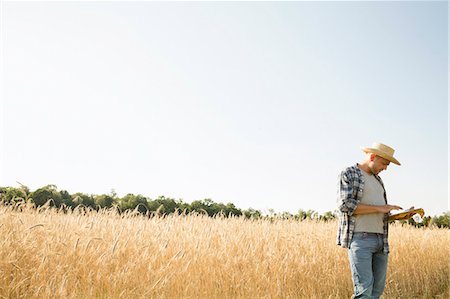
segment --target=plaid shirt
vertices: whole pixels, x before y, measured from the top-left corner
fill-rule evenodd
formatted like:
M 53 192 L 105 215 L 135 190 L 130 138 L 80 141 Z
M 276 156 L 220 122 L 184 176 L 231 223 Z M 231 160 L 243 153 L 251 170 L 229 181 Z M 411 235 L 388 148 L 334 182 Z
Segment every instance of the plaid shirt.
M 364 177 L 360 168 L 359 168 L 357 164 L 343 170 L 339 176 L 337 205 L 339 217 L 339 224 L 336 243 L 345 248 L 349 248 L 353 235 L 355 227 L 356 218 L 353 214 L 357 206 L 361 201 L 363 195 L 364 183 Z M 383 239 L 384 243 L 383 250 L 384 253 L 389 253 L 388 236 L 388 214 L 385 214 L 383 222 L 383 226 L 384 234 Z M 387 205 L 386 192 L 384 188 L 384 185 L 381 179 L 378 175 L 374 175 L 377 180 L 379 181 L 383 188 L 384 192 L 384 198 Z

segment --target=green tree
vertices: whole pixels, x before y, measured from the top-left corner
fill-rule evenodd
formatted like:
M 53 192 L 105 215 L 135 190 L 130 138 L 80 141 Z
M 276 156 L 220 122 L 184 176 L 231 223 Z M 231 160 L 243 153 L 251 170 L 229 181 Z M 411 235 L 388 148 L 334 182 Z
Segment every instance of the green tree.
M 250 208 L 248 209 L 243 211 L 243 215 L 247 218 L 252 219 L 260 219 L 262 215 L 260 211 L 258 210 L 252 209 L 254 208 Z
M 228 216 L 240 216 L 242 215 L 242 211 L 236 207 L 235 206 L 233 203 L 227 203 L 225 207 L 225 214 Z
M 5 203 L 9 203 L 14 202 L 18 200 L 27 200 L 29 196 L 29 190 L 27 187 L 23 186 L 19 188 L 9 187 L 1 187 L 0 190 L 0 200 L 4 202 Z
M 62 204 L 66 205 L 68 207 L 74 207 L 75 205 L 75 204 L 72 199 L 72 197 L 69 193 L 69 192 L 65 190 L 64 190 L 59 191 L 59 192 L 61 196 Z
M 325 221 L 325 222 L 335 219 L 336 217 L 333 212 L 329 211 L 326 212 L 322 215 L 319 216 L 319 220 Z
M 318 213 L 313 210 L 309 210 L 305 211 L 301 209 L 300 208 L 297 215 L 299 220 L 301 221 L 307 219 L 311 220 L 318 219 L 319 219 Z
M 36 190 L 30 194 L 30 196 L 35 204 L 37 205 L 35 206 L 41 206 L 48 202 L 50 199 L 50 206 L 54 206 L 58 207 L 61 206 L 62 201 L 62 197 L 60 193 L 55 185 L 48 185 L 43 187 Z
M 448 211 L 442 214 L 443 215 L 433 217 L 432 222 L 435 225 L 439 228 L 447 228 L 447 230 L 450 226 L 450 211 Z
M 172 198 L 167 198 L 163 196 L 160 196 L 156 199 L 155 199 L 153 204 L 152 205 L 153 207 L 157 206 L 157 209 L 161 207 L 160 212 L 162 213 L 169 214 L 174 213 L 179 206 L 177 202 Z
M 94 203 L 101 208 L 110 208 L 113 204 L 115 201 L 115 199 L 110 195 L 103 194 L 101 195 L 94 195 Z
M 203 200 L 197 200 L 192 202 L 191 205 L 192 211 L 198 212 L 200 213 L 204 211 L 210 216 L 213 216 L 212 211 L 210 208 L 212 202 L 210 199 L 207 199 Z
M 242 211 L 236 208 L 233 203 L 227 203 L 229 204 L 225 205 L 222 203 L 217 203 L 212 200 L 208 198 L 209 199 L 198 200 L 194 201 L 191 203 L 191 207 L 192 211 L 200 212 L 205 211 L 209 216 L 213 216 L 218 214 L 221 213 L 225 216 L 233 216 L 233 215 L 237 216 L 242 215 Z
M 176 201 L 177 203 L 178 212 L 180 213 L 184 213 L 189 214 L 192 210 L 192 208 L 190 204 L 183 202 L 181 199 Z
M 78 192 L 72 195 L 72 199 L 73 203 L 77 206 L 79 205 L 83 205 L 86 207 L 90 207 L 94 208 L 95 206 L 95 202 L 92 196 L 90 195 L 85 194 L 85 193 Z
M 293 219 L 297 218 L 289 212 L 285 211 L 280 214 L 278 216 L 283 219 L 290 219 L 295 218 Z
M 148 211 L 148 199 L 145 197 L 141 195 L 135 195 L 130 193 L 126 195 L 118 200 L 118 204 L 121 211 L 125 211 L 130 209 L 135 210 L 133 209 L 137 208 L 139 212 L 144 213 Z
M 147 204 L 148 210 L 154 212 L 159 210 L 160 212 L 164 212 L 164 207 L 160 202 L 152 200 L 148 200 Z

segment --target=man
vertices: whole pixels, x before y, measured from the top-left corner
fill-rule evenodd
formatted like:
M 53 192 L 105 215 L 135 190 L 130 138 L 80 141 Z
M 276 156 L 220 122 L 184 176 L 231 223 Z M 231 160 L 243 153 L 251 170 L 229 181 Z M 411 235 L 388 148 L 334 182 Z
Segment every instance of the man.
M 354 288 L 354 294 L 352 298 L 379 298 L 383 292 L 385 285 L 389 249 L 388 242 L 388 215 L 391 210 L 401 209 L 401 207 L 388 204 L 383 183 L 378 175 L 381 171 L 386 170 L 390 162 L 401 165 L 394 157 L 394 149 L 381 143 L 374 143 L 372 147 L 361 148 L 366 154 L 363 162 L 347 168 L 341 172 L 339 177 L 338 196 L 339 227 L 337 237 L 337 244 L 348 249 L 348 253 Z

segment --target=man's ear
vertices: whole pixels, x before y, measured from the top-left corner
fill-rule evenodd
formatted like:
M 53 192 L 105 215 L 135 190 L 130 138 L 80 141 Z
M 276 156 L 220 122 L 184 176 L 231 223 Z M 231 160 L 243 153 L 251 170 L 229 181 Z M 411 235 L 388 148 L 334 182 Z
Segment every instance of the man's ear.
M 370 161 L 373 162 L 375 160 L 376 154 L 372 153 L 370 155 Z

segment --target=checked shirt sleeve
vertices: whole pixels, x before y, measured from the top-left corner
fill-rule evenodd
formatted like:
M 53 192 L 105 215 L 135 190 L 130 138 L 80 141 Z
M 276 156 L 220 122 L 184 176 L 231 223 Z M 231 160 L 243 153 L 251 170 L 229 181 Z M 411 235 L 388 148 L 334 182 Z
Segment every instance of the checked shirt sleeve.
M 352 216 L 357 205 L 357 198 L 356 200 L 358 190 L 354 190 L 360 184 L 356 184 L 352 179 L 356 176 L 352 172 L 350 168 L 346 170 L 342 171 L 339 177 L 339 182 L 337 206 L 339 211 L 344 214 L 347 214 L 348 216 Z

